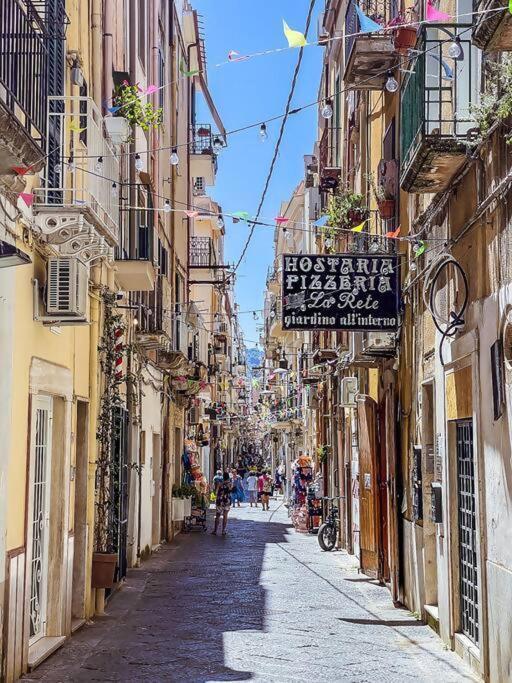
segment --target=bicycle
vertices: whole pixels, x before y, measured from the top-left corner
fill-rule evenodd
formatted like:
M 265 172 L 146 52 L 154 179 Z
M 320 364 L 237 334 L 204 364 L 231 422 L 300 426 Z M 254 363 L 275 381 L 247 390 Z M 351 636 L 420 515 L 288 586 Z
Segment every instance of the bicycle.
M 326 552 L 330 552 L 336 547 L 338 532 L 339 512 L 338 508 L 331 503 L 324 522 L 320 525 L 317 536 L 320 547 Z M 323 498 L 329 505 L 329 501 L 333 501 L 337 498 Z

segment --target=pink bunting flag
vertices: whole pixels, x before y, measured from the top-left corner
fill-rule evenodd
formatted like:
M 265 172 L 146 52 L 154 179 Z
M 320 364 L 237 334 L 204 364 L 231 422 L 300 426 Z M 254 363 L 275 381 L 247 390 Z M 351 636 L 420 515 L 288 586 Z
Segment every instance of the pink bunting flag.
M 232 62 L 239 61 L 246 61 L 248 58 L 248 56 L 244 56 L 240 55 L 241 54 L 236 51 L 232 50 L 228 52 L 228 60 Z
M 451 15 L 448 14 L 441 11 L 436 8 L 427 0 L 426 9 L 426 20 L 434 22 L 437 21 L 448 21 L 452 19 Z
M 157 92 L 158 88 L 156 85 L 152 84 L 148 86 L 145 93 L 147 95 L 153 94 L 153 93 Z
M 31 169 L 31 167 L 21 167 L 15 166 L 11 169 L 18 175 L 23 176 L 28 173 Z
M 194 218 L 198 216 L 200 212 L 196 211 L 189 211 L 185 210 L 184 212 L 188 218 Z
M 286 224 L 289 220 L 289 218 L 281 216 L 277 216 L 274 220 L 279 225 Z
M 27 206 L 28 207 L 32 206 L 32 205 L 34 201 L 34 195 L 31 193 L 29 193 L 22 192 L 19 194 L 19 198 L 21 198 Z

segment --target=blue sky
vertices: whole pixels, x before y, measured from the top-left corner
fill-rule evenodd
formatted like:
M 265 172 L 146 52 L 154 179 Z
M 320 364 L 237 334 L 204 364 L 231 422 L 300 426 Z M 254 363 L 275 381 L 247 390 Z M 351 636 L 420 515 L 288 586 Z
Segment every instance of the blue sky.
M 290 50 L 216 68 L 211 65 L 225 61 L 230 50 L 244 54 L 287 45 L 282 29 L 283 18 L 293 29 L 304 30 L 310 0 L 194 0 L 193 5 L 203 17 L 207 53 L 209 86 L 227 131 L 283 113 L 299 51 Z M 264 144 L 260 141 L 257 128 L 231 136 L 219 159 L 219 169 L 215 187 L 210 189 L 210 194 L 228 212 L 240 210 L 255 215 L 271 160 L 279 129 L 279 121 L 268 125 L 268 139 Z M 261 215 L 265 219 L 278 215 L 281 201 L 286 201 L 303 176 L 303 156 L 312 152 L 316 131 L 317 109 L 312 107 L 289 118 L 274 174 Z M 273 228 L 257 226 L 248 253 L 238 272 L 236 293 L 241 312 L 262 308 L 267 269 L 272 259 Z M 316 101 L 321 71 L 322 47 L 306 47 L 292 107 Z M 230 263 L 237 261 L 248 233 L 248 225 L 227 220 L 226 259 Z M 240 318 L 247 340 L 257 340 L 256 322 L 252 315 L 244 314 Z M 312 41 L 316 41 L 317 15 L 323 8 L 324 0 L 317 0 L 315 15 L 308 35 Z M 255 345 L 247 341 L 247 346 Z

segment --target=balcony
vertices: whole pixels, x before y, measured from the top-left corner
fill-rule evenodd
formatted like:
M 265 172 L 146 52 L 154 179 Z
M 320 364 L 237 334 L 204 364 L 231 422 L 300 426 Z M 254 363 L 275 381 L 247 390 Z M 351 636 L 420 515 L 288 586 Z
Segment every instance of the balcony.
M 0 176 L 12 172 L 13 167 L 29 167 L 37 172 L 44 164 L 43 159 L 46 149 L 47 114 L 48 34 L 47 28 L 35 5 L 29 0 L 3 0 L 0 19 L 0 42 L 2 46 L 0 54 Z
M 213 136 L 210 124 L 195 124 L 191 128 L 190 163 L 190 173 L 192 178 L 203 178 L 206 185 L 209 186 L 214 185 L 217 168 L 217 157 L 213 145 Z
M 47 166 L 43 180 L 43 186 L 35 191 L 34 212 L 38 226 L 51 243 L 61 245 L 66 254 L 71 247 L 77 255 L 76 246 L 90 239 L 90 243 L 109 248 L 117 244 L 119 228 L 119 194 L 113 192 L 113 182 L 119 189 L 119 162 L 115 154 L 115 150 L 106 134 L 103 119 L 99 110 L 91 99 L 86 97 L 49 97 L 48 102 L 48 129 L 52 131 L 52 150 L 48 150 Z
M 386 71 L 394 67 L 397 59 L 392 32 L 382 34 L 376 33 L 356 35 L 360 30 L 360 26 L 356 11 L 356 0 L 351 0 L 348 5 L 345 20 L 345 35 L 349 37 L 345 38 L 345 72 L 344 76 L 345 84 L 363 90 L 383 90 L 387 78 Z M 389 2 L 382 0 L 363 0 L 357 3 L 364 14 L 383 26 L 399 14 L 399 10 L 397 0 Z
M 326 127 L 322 134 L 319 145 L 319 165 L 320 187 L 322 191 L 327 191 L 335 189 L 338 186 L 341 175 L 341 170 L 338 151 L 335 148 L 333 135 L 338 131 Z
M 276 299 L 270 307 L 266 322 L 267 332 L 267 337 L 272 337 L 277 338 L 285 334 L 282 327 L 282 307 L 280 299 Z
M 504 8 L 503 3 L 498 0 L 474 0 L 473 6 L 475 14 L 472 36 L 473 44 L 477 47 L 487 52 L 512 51 L 512 15 Z M 499 9 L 503 11 L 496 11 Z
M 446 46 L 454 41 L 452 36 L 467 28 L 463 24 L 437 27 L 426 27 L 421 31 L 418 49 L 421 53 L 414 64 L 414 73 L 410 74 L 404 86 L 401 101 L 401 172 L 400 185 L 405 191 L 415 193 L 432 193 L 446 189 L 454 175 L 465 162 L 468 136 L 475 124 L 471 116 L 471 105 L 477 101 L 479 84 L 478 71 L 478 55 L 471 48 L 471 41 L 464 38 L 468 33 L 461 34 L 460 42 L 463 53 L 463 61 L 446 58 Z M 451 69 L 452 76 L 448 79 L 443 63 Z
M 278 295 L 280 292 L 280 281 L 281 267 L 274 263 L 273 265 L 269 267 L 268 271 L 266 284 L 268 290 L 274 294 Z
M 190 284 L 224 284 L 225 280 L 225 276 L 224 272 L 229 267 L 218 262 L 218 256 L 215 248 L 214 241 L 211 237 L 201 236 L 191 236 L 189 242 L 189 254 Z
M 121 290 L 126 292 L 137 291 L 141 292 L 155 290 L 156 270 L 154 263 L 153 248 L 153 226 L 139 226 L 136 230 L 135 245 L 128 244 L 128 249 L 117 248 L 115 253 L 116 265 L 116 281 Z

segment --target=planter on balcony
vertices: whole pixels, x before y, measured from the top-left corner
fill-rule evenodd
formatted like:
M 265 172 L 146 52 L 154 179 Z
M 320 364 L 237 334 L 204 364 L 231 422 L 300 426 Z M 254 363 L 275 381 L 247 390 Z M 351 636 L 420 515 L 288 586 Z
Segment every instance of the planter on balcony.
M 387 220 L 393 218 L 395 215 L 395 201 L 392 199 L 386 199 L 378 202 L 378 209 L 380 216 L 383 220 Z
M 178 522 L 184 520 L 185 504 L 185 500 L 178 498 L 172 498 L 172 505 L 173 521 Z
M 417 39 L 417 29 L 414 27 L 401 27 L 396 30 L 394 38 L 394 45 L 397 50 L 405 50 L 410 49 L 415 47 Z
M 192 513 L 192 499 L 191 497 L 187 497 L 183 499 L 183 512 L 184 518 L 190 517 Z
M 132 130 L 130 123 L 126 118 L 119 116 L 117 117 L 112 116 L 104 118 L 105 127 L 113 143 L 117 145 L 123 144 L 127 142 L 131 136 Z

